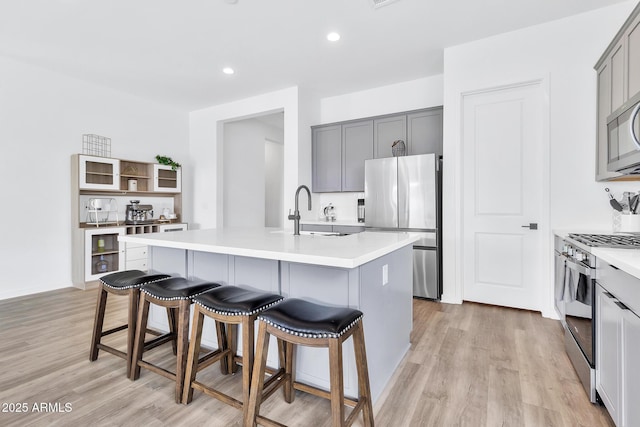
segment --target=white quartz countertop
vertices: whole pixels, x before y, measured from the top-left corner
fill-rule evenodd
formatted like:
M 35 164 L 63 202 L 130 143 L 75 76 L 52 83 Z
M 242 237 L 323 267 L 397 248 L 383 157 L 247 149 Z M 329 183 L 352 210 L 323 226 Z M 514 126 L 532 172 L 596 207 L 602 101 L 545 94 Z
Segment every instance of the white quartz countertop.
M 640 279 L 640 249 L 625 249 L 603 248 L 592 248 L 591 253 L 596 257 Z
M 365 232 L 342 236 L 329 236 L 314 234 L 306 234 L 294 236 L 292 232 L 266 228 L 222 228 L 218 229 L 193 230 L 164 233 L 155 233 L 119 236 L 121 242 L 131 242 L 145 245 L 224 254 L 345 268 L 354 268 L 411 244 L 419 239 L 419 235 L 405 232 Z

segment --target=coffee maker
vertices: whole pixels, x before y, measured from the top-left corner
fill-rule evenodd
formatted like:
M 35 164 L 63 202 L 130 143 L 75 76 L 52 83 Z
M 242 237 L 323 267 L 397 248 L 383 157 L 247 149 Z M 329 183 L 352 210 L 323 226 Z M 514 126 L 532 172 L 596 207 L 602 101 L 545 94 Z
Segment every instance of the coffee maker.
M 131 225 L 146 224 L 150 224 L 154 222 L 153 217 L 153 206 L 148 204 L 144 205 L 141 205 L 139 200 L 131 200 L 130 202 L 131 204 L 126 205 L 126 219 L 125 223 Z

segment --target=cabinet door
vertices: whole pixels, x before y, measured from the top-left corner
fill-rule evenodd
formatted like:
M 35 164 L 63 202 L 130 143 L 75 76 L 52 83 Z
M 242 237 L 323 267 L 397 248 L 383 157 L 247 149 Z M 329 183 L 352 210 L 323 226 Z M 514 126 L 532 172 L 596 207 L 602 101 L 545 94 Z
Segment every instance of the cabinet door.
M 82 155 L 78 155 L 79 167 L 79 189 L 110 190 L 119 190 L 120 183 L 119 174 L 119 160 L 115 159 Z
M 350 123 L 342 125 L 342 191 L 364 191 L 364 172 L 365 160 L 373 159 L 373 120 L 366 120 L 364 121 Z
M 173 170 L 171 166 L 166 165 L 154 164 L 154 191 L 159 192 L 168 192 L 177 193 L 181 192 L 181 168 Z
M 438 155 L 442 155 L 443 130 L 443 109 L 440 108 L 431 110 L 407 115 L 407 147 L 409 155 L 413 155 L 434 153 Z
M 625 100 L 630 98 L 640 92 L 640 16 L 638 16 L 631 25 L 625 35 L 625 45 L 627 60 L 627 78 L 627 91 Z
M 607 118 L 611 112 L 611 65 L 610 61 L 605 61 L 597 71 L 597 126 L 596 159 L 596 181 L 602 181 L 622 175 L 620 173 L 607 171 L 608 155 L 608 141 Z
M 636 316 L 632 311 L 627 309 L 623 311 L 622 324 L 623 341 L 622 360 L 622 376 L 623 386 L 622 395 L 623 399 L 622 410 L 622 426 L 627 427 L 640 426 L 640 371 L 637 365 L 640 358 L 640 317 Z
M 625 93 L 625 86 L 624 79 L 625 81 L 624 63 L 625 65 L 624 56 L 624 51 L 622 42 L 621 42 L 615 46 L 612 51 L 610 64 L 611 70 L 611 110 L 612 112 L 621 107 L 626 100 Z
M 382 118 L 374 120 L 374 158 L 379 158 L 392 157 L 392 145 L 395 140 L 403 140 L 406 144 L 407 126 L 407 116 L 403 114 L 400 115 Z
M 620 416 L 621 368 L 621 317 L 622 311 L 616 304 L 615 298 L 598 285 L 596 293 L 596 312 L 596 344 L 597 348 L 596 361 L 596 388 L 614 422 L 619 425 Z
M 331 126 L 312 128 L 312 188 L 314 192 L 337 192 L 341 191 L 342 153 L 342 129 L 341 125 L 333 125 Z
M 106 274 L 123 270 L 125 257 L 125 245 L 118 241 L 118 236 L 125 234 L 125 227 L 103 228 L 89 229 L 85 230 L 85 249 L 84 253 L 85 265 L 85 281 L 92 281 L 97 279 Z

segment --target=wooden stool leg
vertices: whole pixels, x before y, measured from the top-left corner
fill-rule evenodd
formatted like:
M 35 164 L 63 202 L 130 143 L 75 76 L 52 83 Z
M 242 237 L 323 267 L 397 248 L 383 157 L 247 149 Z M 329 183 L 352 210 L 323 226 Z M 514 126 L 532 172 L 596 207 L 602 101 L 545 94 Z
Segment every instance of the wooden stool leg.
M 132 360 L 132 366 L 130 380 L 137 380 L 140 375 L 140 367 L 137 362 L 141 360 L 144 349 L 145 337 L 150 303 L 142 293 L 141 293 L 138 311 L 138 317 L 136 325 L 136 335 Z
M 243 363 L 242 372 L 243 378 L 242 382 L 243 392 L 242 402 L 248 402 L 254 361 L 254 338 L 255 334 L 254 325 L 255 316 L 242 316 L 242 349 L 243 353 L 242 355 Z
M 216 334 L 217 338 L 218 348 L 222 351 L 230 347 L 229 346 L 227 336 L 227 328 L 223 322 L 215 321 Z M 229 373 L 229 366 L 228 357 L 224 357 L 219 361 L 220 366 L 220 370 L 221 374 L 226 375 Z
M 255 363 L 253 368 L 249 400 L 243 404 L 243 413 L 244 427 L 254 427 L 256 424 L 256 419 L 259 413 L 259 409 L 261 404 L 264 385 L 264 380 L 268 350 L 269 340 L 269 335 L 266 322 L 259 322 L 258 337 L 257 343 L 255 349 Z
M 330 395 L 332 415 L 332 427 L 339 427 L 343 425 L 344 421 L 344 388 L 342 370 L 343 365 L 342 354 L 342 344 L 340 338 L 329 339 L 330 379 Z
M 127 377 L 129 378 L 131 375 L 135 336 L 137 316 L 140 292 L 139 288 L 130 288 L 129 291 L 128 327 L 127 336 Z
M 284 396 L 286 403 L 292 403 L 295 398 L 294 382 L 295 384 L 295 351 L 296 347 L 291 342 L 285 342 L 285 383 L 283 386 Z
M 170 333 L 173 334 L 172 346 L 174 355 L 177 355 L 177 332 L 176 309 L 167 307 L 166 309 L 167 313 L 168 323 Z
M 182 392 L 184 387 L 185 377 L 185 372 L 187 360 L 189 324 L 189 318 L 191 301 L 188 299 L 179 300 L 177 332 L 177 344 L 176 367 L 176 375 L 175 398 L 175 403 L 181 403 L 182 399 Z
M 374 422 L 368 370 L 363 327 L 362 322 L 359 322 L 355 327 L 353 335 L 353 340 L 358 378 L 359 398 L 360 401 L 364 401 L 363 412 L 364 427 L 374 427 Z
M 101 341 L 107 298 L 108 294 L 101 283 L 98 292 L 92 337 L 90 352 L 90 361 L 95 361 L 98 356 L 98 345 Z
M 198 369 L 199 356 L 201 345 L 201 339 L 204 320 L 204 314 L 196 308 L 194 312 L 193 319 L 192 332 L 190 341 L 185 374 L 185 380 L 183 392 L 182 403 L 187 404 L 192 401 L 193 393 L 193 389 L 191 386 L 196 377 Z
M 238 326 L 234 324 L 226 324 L 225 328 L 227 341 L 230 352 L 227 357 L 228 373 L 236 373 L 238 369 L 238 365 L 235 360 L 235 356 L 237 353 L 237 334 Z

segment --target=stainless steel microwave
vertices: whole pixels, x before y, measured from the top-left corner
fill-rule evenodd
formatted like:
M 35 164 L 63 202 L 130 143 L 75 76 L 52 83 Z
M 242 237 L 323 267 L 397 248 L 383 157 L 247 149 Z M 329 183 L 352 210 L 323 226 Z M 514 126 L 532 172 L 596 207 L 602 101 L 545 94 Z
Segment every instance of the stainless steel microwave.
M 607 170 L 618 172 L 625 174 L 640 174 L 640 120 L 638 120 L 638 115 L 640 111 L 640 93 L 631 99 L 609 116 L 607 120 L 608 142 L 607 140 L 608 152 Z

